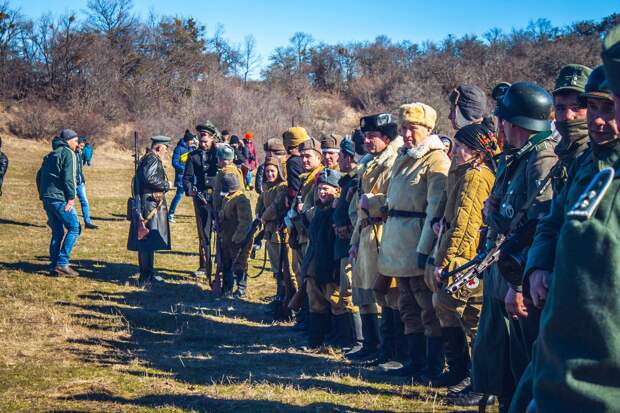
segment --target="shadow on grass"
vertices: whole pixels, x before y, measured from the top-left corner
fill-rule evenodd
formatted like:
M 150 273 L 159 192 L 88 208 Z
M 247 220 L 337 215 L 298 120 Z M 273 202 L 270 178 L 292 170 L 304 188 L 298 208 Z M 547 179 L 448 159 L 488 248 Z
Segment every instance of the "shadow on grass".
M 127 220 L 125 215 L 117 214 L 111 214 L 111 216 L 109 217 L 91 216 L 92 221 L 93 220 L 100 221 L 107 221 L 111 222 L 118 221 L 123 221 Z
M 45 225 L 37 224 L 28 222 L 24 222 L 16 221 L 4 218 L 0 218 L 0 225 L 4 224 L 11 225 L 26 227 L 44 228 L 47 226 Z
M 88 315 L 78 316 L 83 326 L 104 333 L 115 330 L 108 321 L 112 318 L 116 318 L 116 331 L 123 330 L 122 338 L 109 339 L 69 340 L 71 352 L 85 362 L 115 367 L 127 374 L 143 377 L 147 368 L 149 376 L 165 372 L 181 382 L 199 385 L 209 385 L 214 383 L 241 384 L 251 381 L 308 390 L 316 389 L 343 395 L 365 394 L 387 396 L 402 396 L 398 391 L 376 388 L 369 384 L 350 384 L 337 382 L 337 376 L 364 377 L 369 371 L 324 355 L 299 351 L 295 347 L 305 344 L 305 337 L 292 331 L 288 325 L 273 324 L 267 315 L 262 316 L 266 305 L 247 301 L 214 298 L 203 286 L 193 283 L 166 282 L 153 284 L 150 289 L 110 293 L 102 291 L 94 291 L 80 296 L 81 303 L 57 303 L 75 309 L 77 314 L 95 314 L 91 324 Z M 189 400 L 188 407 L 212 410 L 241 408 L 248 411 L 292 411 L 300 408 L 275 402 L 251 401 L 228 401 L 199 398 Z M 153 396 L 126 401 L 128 404 L 171 403 Z M 329 403 L 324 406 L 315 405 L 319 409 L 324 408 L 330 411 L 364 411 Z M 139 359 L 139 368 L 129 362 Z M 86 399 L 95 395 L 87 394 L 82 396 Z
M 291 405 L 275 401 L 261 400 L 227 400 L 210 397 L 205 395 L 181 394 L 153 394 L 133 399 L 113 396 L 105 393 L 90 393 L 72 396 L 66 400 L 90 401 L 114 403 L 131 407 L 141 407 L 158 408 L 173 407 L 202 412 L 272 412 L 295 411 L 320 412 L 350 412 L 354 413 L 381 412 L 377 410 L 370 410 L 353 408 L 332 403 L 312 403 L 303 407 Z
M 20 261 L 21 262 L 9 263 L 4 263 L 0 262 L 0 270 L 8 270 L 19 271 L 27 273 L 52 276 L 50 274 L 50 263 L 36 263 L 32 262 Z

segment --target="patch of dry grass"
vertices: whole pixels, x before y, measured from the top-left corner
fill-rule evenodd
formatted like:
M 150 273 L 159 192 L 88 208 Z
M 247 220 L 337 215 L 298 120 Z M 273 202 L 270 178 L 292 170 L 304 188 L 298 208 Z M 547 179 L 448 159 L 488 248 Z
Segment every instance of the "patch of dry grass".
M 197 267 L 196 236 L 191 204 L 187 199 L 183 201 L 173 228 L 173 251 L 156 255 L 156 265 L 165 281 L 147 291 L 128 284 L 136 271 L 136 256 L 125 249 L 127 224 L 123 217 L 132 169 L 130 153 L 96 150 L 93 167 L 85 172 L 93 217 L 101 229 L 83 232 L 74 250 L 73 261 L 82 276 L 75 278 L 53 278 L 46 275 L 49 232 L 34 186 L 34 175 L 47 149 L 46 144 L 5 139 L 5 149 L 10 159 L 10 168 L 0 200 L 0 352 L 0 411 L 177 412 L 220 411 L 253 412 L 302 411 L 403 411 L 438 412 L 451 411 L 441 403 L 441 392 L 412 386 L 399 380 L 387 380 L 370 369 L 351 364 L 335 353 L 305 353 L 295 348 L 305 342 L 302 336 L 291 331 L 289 324 L 273 324 L 264 313 L 266 299 L 274 293 L 274 282 L 270 272 L 251 280 L 248 299 L 243 301 L 221 300 L 212 297 L 206 286 L 190 274 Z M 263 261 L 251 262 L 252 273 L 256 273 Z

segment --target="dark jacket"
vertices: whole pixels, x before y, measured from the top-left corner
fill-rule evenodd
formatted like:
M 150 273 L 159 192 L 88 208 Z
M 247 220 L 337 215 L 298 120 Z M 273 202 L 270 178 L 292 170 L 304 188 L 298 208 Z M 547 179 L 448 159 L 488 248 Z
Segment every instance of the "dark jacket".
M 76 177 L 76 185 L 80 185 L 85 183 L 85 180 L 83 170 L 83 155 L 81 151 L 76 151 L 76 170 L 77 168 Z
M 290 156 L 286 163 L 286 172 L 288 189 L 288 193 L 289 203 L 292 204 L 297 194 L 301 188 L 302 184 L 301 176 L 304 172 L 304 170 L 301 156 Z
M 77 160 L 75 152 L 71 150 L 66 142 L 56 137 L 52 143 L 53 150 L 45 157 L 36 177 L 37 187 L 40 199 L 44 199 L 64 202 L 74 199 L 76 195 Z
M 2 188 L 3 180 L 8 168 L 9 160 L 8 162 L 8 157 L 2 152 L 0 152 L 0 195 L 2 195 Z
M 176 187 L 182 186 L 182 181 L 185 169 L 185 162 L 181 160 L 182 155 L 190 152 L 190 148 L 184 139 L 180 139 L 175 148 L 173 152 L 172 159 L 172 165 L 175 170 L 175 179 L 174 183 Z
M 261 163 L 258 167 L 256 171 L 255 184 L 255 191 L 260 195 L 263 191 L 264 174 L 265 164 Z
M 240 145 L 237 147 L 232 147 L 234 151 L 235 157 L 233 163 L 239 167 L 240 167 L 245 164 L 248 157 L 248 153 L 246 148 L 244 146 Z
M 210 150 L 206 151 L 199 149 L 192 151 L 189 156 L 185 165 L 185 169 L 182 180 L 185 193 L 188 194 L 194 185 L 200 192 L 206 191 L 206 177 L 214 178 L 217 174 L 218 169 L 217 164 L 216 149 L 214 144 Z
M 339 283 L 339 260 L 334 254 L 334 243 L 336 237 L 333 228 L 333 214 L 334 210 L 331 206 L 317 206 L 313 219 L 308 229 L 309 244 L 303 259 L 302 268 L 302 278 L 309 277 L 313 277 L 318 285 L 324 285 L 330 283 Z
M 132 251 L 146 251 L 167 250 L 171 249 L 171 244 L 169 224 L 167 217 L 168 213 L 165 197 L 160 205 L 153 197 L 153 193 L 166 193 L 170 189 L 168 180 L 161 159 L 153 153 L 149 151 L 139 162 L 136 176 L 133 183 L 133 191 L 134 197 L 139 194 L 139 204 L 141 217 L 146 218 L 151 211 L 157 207 L 157 211 L 153 217 L 148 222 L 146 226 L 150 231 L 149 235 L 144 239 L 140 241 L 137 238 L 137 225 L 139 217 L 135 214 L 132 218 L 129 234 L 127 248 Z
M 350 173 L 341 177 L 339 183 L 341 190 L 341 195 L 334 210 L 333 216 L 334 226 L 341 227 L 345 226 L 350 227 L 352 234 L 352 224 L 350 220 L 349 212 L 350 200 L 347 199 L 347 195 L 350 188 L 355 189 L 357 188 L 358 181 L 355 173 Z M 348 256 L 350 248 L 350 235 L 348 239 L 342 239 L 337 236 L 335 236 L 334 251 L 336 259 L 344 258 Z

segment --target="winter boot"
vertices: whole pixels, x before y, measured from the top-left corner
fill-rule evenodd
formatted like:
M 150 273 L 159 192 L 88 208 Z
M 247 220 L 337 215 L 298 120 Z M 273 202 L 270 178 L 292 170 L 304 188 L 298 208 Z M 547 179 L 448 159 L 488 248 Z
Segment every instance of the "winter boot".
M 379 334 L 379 319 L 378 314 L 360 314 L 363 339 L 363 344 L 361 348 L 356 350 L 354 349 L 344 355 L 351 360 L 361 360 L 375 356 L 377 354 L 380 341 Z
M 337 348 L 350 350 L 356 343 L 354 319 L 352 313 L 348 312 L 340 315 L 332 316 L 332 321 L 330 334 L 326 339 L 326 344 Z
M 315 349 L 321 347 L 323 343 L 326 332 L 329 331 L 330 325 L 330 313 L 321 314 L 323 313 L 308 313 L 308 319 L 307 317 L 308 327 L 308 344 L 307 349 Z
M 406 335 L 408 347 L 409 362 L 405 365 L 402 368 L 390 371 L 390 375 L 393 375 L 401 377 L 412 377 L 416 376 L 422 372 L 426 363 L 426 353 L 427 351 L 426 346 L 427 342 L 424 333 L 414 333 L 412 334 Z
M 417 377 L 417 379 L 427 385 L 429 380 L 435 379 L 442 373 L 444 366 L 444 361 L 443 340 L 441 336 L 433 337 L 426 337 L 426 364 L 422 372 Z
M 424 377 L 431 387 L 446 387 L 455 386 L 469 376 L 469 369 L 470 361 L 466 337 L 462 328 L 458 327 L 446 327 L 442 329 L 442 334 L 445 344 L 445 353 L 448 369 L 437 377 L 433 379 L 429 377 Z
M 394 358 L 395 352 L 395 346 L 394 311 L 393 309 L 387 307 L 383 307 L 381 317 L 380 328 L 381 342 L 379 354 L 377 358 L 369 362 L 369 365 L 373 365 L 375 366 L 390 362 Z

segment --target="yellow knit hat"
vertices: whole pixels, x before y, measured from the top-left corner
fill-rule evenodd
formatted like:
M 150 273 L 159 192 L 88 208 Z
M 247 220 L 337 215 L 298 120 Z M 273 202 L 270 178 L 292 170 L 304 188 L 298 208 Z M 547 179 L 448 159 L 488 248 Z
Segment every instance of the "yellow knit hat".
M 288 149 L 292 147 L 296 147 L 298 146 L 310 138 L 305 128 L 301 127 L 290 127 L 283 135 L 283 140 L 284 146 Z
M 435 126 L 437 118 L 437 113 L 432 107 L 420 102 L 413 103 L 400 105 L 399 116 L 399 121 L 401 126 L 406 123 L 418 124 L 433 129 Z

